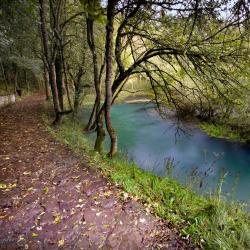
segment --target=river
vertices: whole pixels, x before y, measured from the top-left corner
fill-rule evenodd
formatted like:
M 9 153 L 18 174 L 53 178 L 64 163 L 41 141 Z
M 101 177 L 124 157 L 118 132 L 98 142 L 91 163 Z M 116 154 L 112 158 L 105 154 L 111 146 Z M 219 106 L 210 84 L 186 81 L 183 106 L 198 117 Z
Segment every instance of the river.
M 170 173 L 182 183 L 190 186 L 198 192 L 209 193 L 216 191 L 223 178 L 222 194 L 228 198 L 243 202 L 249 202 L 250 198 L 250 146 L 228 141 L 223 139 L 211 138 L 199 129 L 192 126 L 185 130 L 179 129 L 177 123 L 171 119 L 162 119 L 156 112 L 152 112 L 153 104 L 148 104 L 139 103 L 135 104 L 117 104 L 112 109 L 112 117 L 113 125 L 116 129 L 118 133 L 119 148 L 122 154 L 125 154 L 129 159 L 134 161 L 143 169 L 152 172 L 157 175 L 163 176 Z M 167 162 L 172 162 L 173 167 L 166 168 Z M 106 148 L 108 145 L 108 140 L 106 140 Z

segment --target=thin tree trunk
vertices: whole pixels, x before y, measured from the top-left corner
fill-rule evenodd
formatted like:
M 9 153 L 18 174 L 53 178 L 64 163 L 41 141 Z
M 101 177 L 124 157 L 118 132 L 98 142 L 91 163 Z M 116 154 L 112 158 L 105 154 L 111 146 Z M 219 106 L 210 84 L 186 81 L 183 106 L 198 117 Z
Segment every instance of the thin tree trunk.
M 105 118 L 107 130 L 109 134 L 111 142 L 109 156 L 112 157 L 117 153 L 117 137 L 115 129 L 112 127 L 111 116 L 112 94 L 112 68 L 113 46 L 113 35 L 114 27 L 113 29 L 115 7 L 117 0 L 110 0 L 108 2 L 107 11 L 107 15 L 106 36 L 106 75 L 105 86 L 106 90 L 105 111 Z
M 95 101 L 93 108 L 92 106 L 92 111 L 90 116 L 89 119 L 88 123 L 85 128 L 84 131 L 90 131 L 92 126 L 93 125 L 96 127 L 97 120 L 95 117 L 95 120 L 94 125 L 93 123 L 96 112 L 96 98 Z
M 60 112 L 61 112 L 59 104 L 58 95 L 55 66 L 54 59 L 50 57 L 49 53 L 48 40 L 48 35 L 46 27 L 45 12 L 44 0 L 39 0 L 40 21 L 41 25 L 41 35 L 42 39 L 43 51 L 46 62 L 47 66 L 48 64 L 49 81 L 51 88 L 52 95 L 55 114 L 55 119 L 53 123 L 54 124 L 59 124 L 61 120 L 61 116 Z
M 97 152 L 101 153 L 103 150 L 103 144 L 105 137 L 105 131 L 103 127 L 103 115 L 99 115 L 101 99 L 101 89 L 100 82 L 101 84 L 99 73 L 97 55 L 93 29 L 94 21 L 91 17 L 86 19 L 87 25 L 87 38 L 88 44 L 92 54 L 93 66 L 94 76 L 94 80 L 96 95 L 95 101 L 90 118 L 85 130 L 89 130 L 92 123 L 93 117 L 95 117 L 97 135 L 94 148 Z
M 69 87 L 67 75 L 65 61 L 64 56 L 64 52 L 62 46 L 61 48 L 61 53 L 62 59 L 61 57 L 62 62 L 64 77 L 65 81 L 65 85 L 67 97 L 68 101 L 69 107 L 71 110 L 73 109 L 71 101 Z
M 49 81 L 49 76 L 48 71 L 45 65 L 44 64 L 43 70 L 44 70 L 43 74 L 44 72 L 44 83 L 46 98 L 46 100 L 49 100 L 50 98 Z
M 78 109 L 80 101 L 80 90 L 79 86 L 75 86 L 75 90 L 74 103 L 74 116 L 78 113 Z
M 84 74 L 84 71 L 82 67 L 80 67 L 76 76 L 75 78 L 70 71 L 69 69 L 68 72 L 71 78 L 73 85 L 75 89 L 74 94 L 74 108 L 73 110 L 74 116 L 77 114 L 80 103 L 80 97 L 83 91 L 81 84 L 81 79 Z
M 60 107 L 58 97 L 57 81 L 56 77 L 56 73 L 55 64 L 52 63 L 50 66 L 49 75 L 50 82 L 52 94 L 54 107 L 56 116 L 54 121 L 53 124 L 56 125 L 60 123 L 61 121 L 61 116 L 62 116 Z
M 21 89 L 18 83 L 18 70 L 16 66 L 16 65 L 13 64 L 14 78 L 14 93 L 17 93 L 21 98 L 22 93 Z
M 23 70 L 24 76 L 25 86 L 26 86 L 28 91 L 30 91 L 30 85 L 28 80 L 27 79 L 27 73 L 26 69 Z
M 100 84 L 99 77 L 99 72 L 98 65 L 96 48 L 95 44 L 93 28 L 93 23 L 94 25 L 93 19 L 87 18 L 87 36 L 88 44 L 90 48 L 92 55 L 93 64 L 94 76 L 94 80 L 96 95 L 96 108 L 97 112 L 96 113 L 96 118 L 98 113 L 100 108 L 101 94 Z
M 64 109 L 64 103 L 63 99 L 64 93 L 63 82 L 62 65 L 61 56 L 62 55 L 58 54 L 55 61 L 56 78 L 57 87 L 58 91 L 58 98 L 61 111 L 65 110 Z
M 5 71 L 2 61 L 1 63 L 1 68 L 4 80 L 5 87 L 6 93 L 8 90 L 8 83 Z

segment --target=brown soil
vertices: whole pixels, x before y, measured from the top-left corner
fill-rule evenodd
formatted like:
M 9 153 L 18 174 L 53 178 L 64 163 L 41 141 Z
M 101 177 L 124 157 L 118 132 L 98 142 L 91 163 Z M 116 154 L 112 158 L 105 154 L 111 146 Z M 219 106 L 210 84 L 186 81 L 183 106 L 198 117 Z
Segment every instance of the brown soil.
M 192 249 L 188 243 L 180 239 L 176 230 L 170 229 L 165 222 L 161 221 L 145 211 L 144 207 L 139 203 L 130 199 L 123 200 L 119 198 L 121 191 L 104 178 L 99 171 L 90 167 L 76 156 L 65 146 L 55 141 L 45 130 L 40 114 L 44 97 L 36 95 L 0 110 L 0 240 L 0 249 L 142 249 Z

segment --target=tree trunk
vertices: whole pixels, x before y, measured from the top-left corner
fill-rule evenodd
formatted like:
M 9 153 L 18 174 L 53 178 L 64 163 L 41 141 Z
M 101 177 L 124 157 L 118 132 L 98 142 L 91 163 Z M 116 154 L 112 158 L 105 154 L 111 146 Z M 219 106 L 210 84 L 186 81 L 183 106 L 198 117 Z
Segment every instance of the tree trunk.
M 106 90 L 105 111 L 105 118 L 107 130 L 109 134 L 111 142 L 109 156 L 112 157 L 117 153 L 117 137 L 115 129 L 112 127 L 111 118 L 112 93 L 112 68 L 113 46 L 113 33 L 114 29 L 113 27 L 114 21 L 115 7 L 117 0 L 109 0 L 108 2 L 107 11 L 107 15 L 106 36 L 106 75 L 105 86 Z
M 28 91 L 30 91 L 30 86 L 28 81 L 27 80 L 27 73 L 25 68 L 23 71 L 25 86 L 26 86 Z
M 8 83 L 5 71 L 2 61 L 1 63 L 1 68 L 4 80 L 5 87 L 6 93 L 8 90 Z
M 43 74 L 44 72 L 44 83 L 46 98 L 46 100 L 49 100 L 50 98 L 49 82 L 49 75 L 46 67 L 45 64 L 43 70 L 44 70 Z
M 63 69 L 63 73 L 65 81 L 64 84 L 65 82 L 65 87 L 68 101 L 69 107 L 72 110 L 73 109 L 71 101 L 69 88 L 69 84 L 67 76 L 65 61 L 63 47 L 61 47 L 61 56 L 63 57 L 61 57 Z
M 95 102 L 93 108 L 92 106 L 92 111 L 90 116 L 89 119 L 88 123 L 85 128 L 84 131 L 88 131 L 91 130 L 92 125 L 93 123 L 94 117 L 96 117 L 96 100 L 95 98 Z M 94 118 L 96 119 L 94 124 L 96 128 L 97 120 L 98 119 Z
M 79 103 L 80 97 L 80 93 L 79 88 L 75 88 L 74 104 L 74 114 L 75 116 L 78 112 L 79 105 L 80 101 Z
M 94 149 L 100 153 L 103 151 L 103 142 L 105 138 L 105 131 L 103 127 L 103 115 L 99 115 L 101 99 L 101 90 L 99 73 L 97 55 L 93 29 L 94 21 L 93 19 L 88 17 L 86 20 L 87 26 L 87 38 L 88 44 L 92 54 L 93 66 L 94 76 L 94 80 L 96 95 L 95 101 L 90 118 L 85 130 L 89 130 L 92 123 L 93 117 L 95 117 L 97 134 L 95 145 Z
M 56 117 L 53 123 L 55 125 L 59 124 L 61 122 L 61 118 L 62 116 L 59 102 L 58 97 L 57 82 L 56 75 L 55 64 L 52 63 L 50 66 L 49 74 L 49 78 L 51 87 L 52 94 L 54 107 Z
M 13 83 L 14 81 L 14 93 L 17 93 L 21 98 L 22 94 L 22 91 L 19 85 L 18 80 L 18 71 L 17 66 L 13 64 L 14 78 Z
M 64 101 L 63 103 L 64 89 L 63 77 L 62 64 L 61 56 L 58 52 L 58 54 L 55 61 L 56 78 L 57 87 L 58 91 L 58 98 L 61 111 L 65 110 L 64 109 Z
M 49 79 L 49 83 L 50 83 L 53 100 L 54 109 L 55 113 L 55 119 L 53 123 L 54 124 L 59 124 L 61 120 L 61 112 L 59 104 L 56 77 L 56 73 L 54 59 L 50 58 L 49 51 L 48 39 L 48 35 L 46 27 L 45 11 L 44 0 L 39 0 L 39 9 L 41 28 L 41 34 L 43 49 L 44 57 L 48 66 Z
M 106 134 L 103 124 L 104 109 L 102 110 L 100 110 L 98 114 L 97 121 L 98 124 L 97 135 L 95 143 L 94 150 L 100 153 L 104 152 L 103 151 L 103 145 L 105 138 Z
M 84 73 L 83 69 L 84 68 L 80 67 L 77 74 L 75 78 L 73 76 L 70 72 L 71 71 L 68 71 L 72 79 L 73 85 L 75 89 L 74 98 L 74 115 L 76 115 L 77 114 L 80 103 L 80 97 L 83 91 L 81 84 L 81 79 Z

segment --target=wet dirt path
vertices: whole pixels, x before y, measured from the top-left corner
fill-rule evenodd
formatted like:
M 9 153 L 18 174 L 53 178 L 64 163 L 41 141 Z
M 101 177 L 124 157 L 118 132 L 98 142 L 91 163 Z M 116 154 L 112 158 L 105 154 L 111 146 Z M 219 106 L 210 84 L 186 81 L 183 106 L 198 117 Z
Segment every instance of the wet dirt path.
M 0 249 L 142 249 L 193 249 L 188 244 L 179 238 L 175 230 L 168 228 L 166 224 L 145 211 L 144 207 L 139 203 L 130 199 L 124 201 L 119 198 L 120 190 L 113 185 L 101 175 L 100 171 L 91 168 L 84 162 L 76 156 L 65 146 L 57 142 L 45 129 L 40 114 L 45 97 L 39 95 L 35 95 L 13 105 L 0 109 Z

